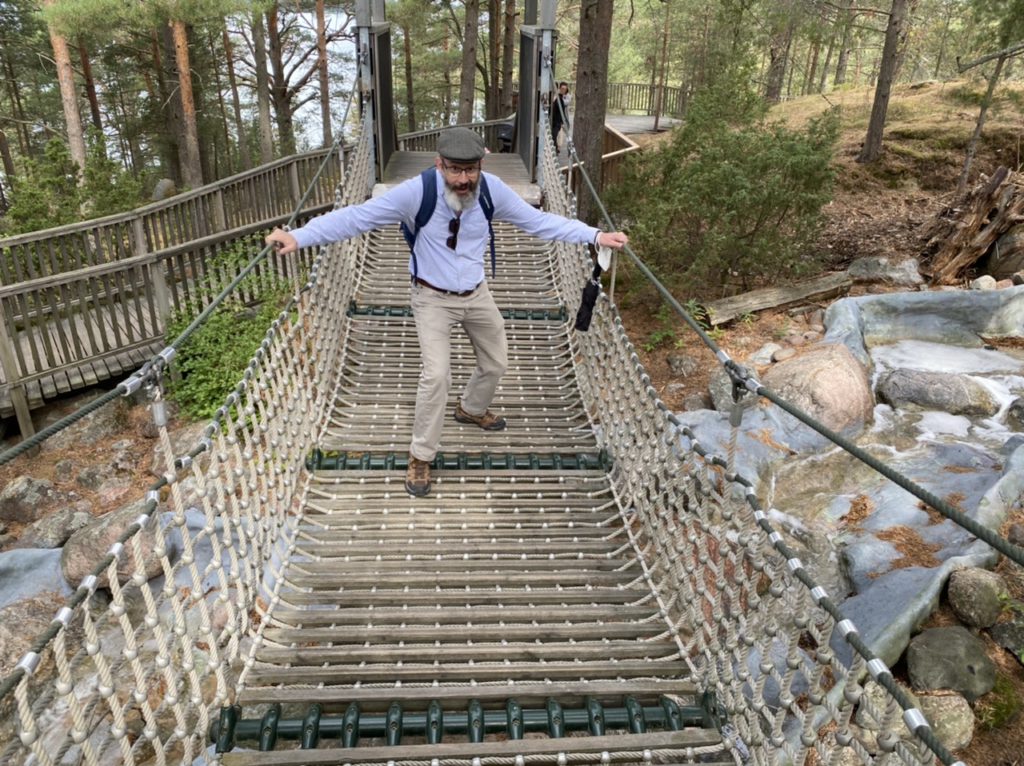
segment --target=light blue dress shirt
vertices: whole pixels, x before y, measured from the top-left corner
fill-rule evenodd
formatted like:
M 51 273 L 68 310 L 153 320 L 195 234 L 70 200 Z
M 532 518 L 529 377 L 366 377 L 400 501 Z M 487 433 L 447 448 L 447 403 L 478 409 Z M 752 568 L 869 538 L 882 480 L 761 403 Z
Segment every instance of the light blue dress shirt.
M 436 169 L 437 200 L 431 220 L 419 231 L 416 243 L 417 275 L 435 287 L 456 292 L 472 290 L 485 279 L 484 253 L 489 251 L 489 232 L 486 218 L 478 201 L 462 212 L 456 248 L 448 249 L 449 223 L 456 215 L 444 199 L 444 178 Z M 413 230 L 423 195 L 422 179 L 417 175 L 380 196 L 360 204 L 335 210 L 313 219 L 303 227 L 292 232 L 300 247 L 309 247 L 347 239 L 386 225 L 404 222 Z M 494 220 L 507 221 L 539 239 L 581 243 L 593 243 L 599 230 L 580 221 L 541 211 L 529 205 L 496 175 L 485 173 L 494 208 Z M 498 253 L 498 269 L 502 259 Z M 410 256 L 410 275 L 412 271 L 412 260 Z

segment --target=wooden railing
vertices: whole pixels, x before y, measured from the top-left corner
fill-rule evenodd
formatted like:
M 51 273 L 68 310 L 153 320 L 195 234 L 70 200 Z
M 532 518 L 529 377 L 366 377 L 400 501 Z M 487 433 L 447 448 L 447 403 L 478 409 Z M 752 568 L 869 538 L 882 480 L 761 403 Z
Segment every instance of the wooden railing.
M 262 247 L 260 233 L 287 220 L 323 164 L 329 150 L 320 150 L 286 158 L 134 211 L 0 240 L 0 415 L 17 414 L 23 435 L 32 432 L 30 409 L 50 397 L 134 370 L 160 349 L 168 319 L 174 310 L 203 309 Z M 342 176 L 342 163 L 332 160 L 324 168 L 303 207 L 303 219 L 331 208 Z M 252 276 L 251 280 L 290 278 L 287 264 L 272 257 Z M 238 259 L 223 254 L 241 245 Z M 248 294 L 244 285 L 235 296 L 243 302 Z
M 662 97 L 659 111 L 659 88 L 655 85 L 639 83 L 608 83 L 607 110 L 626 113 L 637 112 L 647 115 L 654 115 L 656 111 L 660 114 L 682 119 L 686 106 L 686 92 L 678 86 L 665 86 L 661 89 Z

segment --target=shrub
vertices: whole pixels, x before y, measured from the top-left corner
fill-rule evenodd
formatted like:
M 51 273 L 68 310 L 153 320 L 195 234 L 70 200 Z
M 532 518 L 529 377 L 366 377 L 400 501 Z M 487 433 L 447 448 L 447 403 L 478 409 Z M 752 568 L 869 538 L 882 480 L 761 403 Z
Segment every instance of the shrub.
M 684 122 L 661 148 L 643 154 L 627 166 L 624 180 L 609 193 L 609 202 L 621 221 L 630 221 L 630 234 L 635 248 L 657 274 L 672 287 L 721 294 L 727 291 L 727 282 L 737 278 L 744 287 L 761 278 L 774 278 L 804 274 L 817 263 L 808 251 L 819 224 L 821 207 L 830 200 L 833 173 L 831 163 L 839 124 L 835 114 L 828 113 L 812 121 L 803 132 L 765 121 L 766 109 L 761 99 L 731 78 L 726 78 L 693 99 Z

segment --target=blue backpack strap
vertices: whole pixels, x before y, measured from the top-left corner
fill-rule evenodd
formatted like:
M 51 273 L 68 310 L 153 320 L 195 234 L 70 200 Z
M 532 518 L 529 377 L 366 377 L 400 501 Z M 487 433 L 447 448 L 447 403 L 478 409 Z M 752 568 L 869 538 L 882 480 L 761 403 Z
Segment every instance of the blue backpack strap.
M 480 189 L 479 202 L 487 220 L 490 238 L 490 249 L 492 269 L 492 278 L 496 276 L 496 260 L 495 237 L 492 222 L 494 214 L 494 207 L 485 176 L 481 172 L 480 179 Z
M 426 169 L 420 174 L 423 187 L 423 194 L 420 206 L 414 220 L 415 229 L 411 230 L 405 222 L 401 223 L 400 228 L 409 246 L 413 265 L 413 280 L 417 278 L 417 262 L 414 247 L 420 229 L 428 223 L 433 214 L 436 203 L 437 194 L 436 185 L 436 172 L 434 166 Z

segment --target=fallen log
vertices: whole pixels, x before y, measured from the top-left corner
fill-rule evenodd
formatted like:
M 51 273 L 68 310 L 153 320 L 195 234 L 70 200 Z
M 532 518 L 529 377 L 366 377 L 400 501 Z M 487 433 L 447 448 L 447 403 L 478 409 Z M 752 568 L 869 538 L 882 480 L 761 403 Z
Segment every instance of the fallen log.
M 711 326 L 717 326 L 754 312 L 808 300 L 825 300 L 847 292 L 852 284 L 852 280 L 846 272 L 834 272 L 798 284 L 782 287 L 759 289 L 713 302 L 705 306 L 709 316 L 708 320 Z
M 955 208 L 945 211 L 929 227 L 926 236 L 924 273 L 937 284 L 954 284 L 964 279 L 967 271 L 985 256 L 1000 237 L 1024 220 L 1024 185 L 1019 175 L 1001 166 L 991 178 L 971 191 Z

